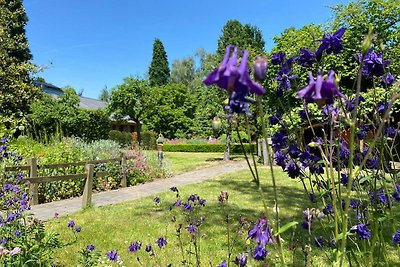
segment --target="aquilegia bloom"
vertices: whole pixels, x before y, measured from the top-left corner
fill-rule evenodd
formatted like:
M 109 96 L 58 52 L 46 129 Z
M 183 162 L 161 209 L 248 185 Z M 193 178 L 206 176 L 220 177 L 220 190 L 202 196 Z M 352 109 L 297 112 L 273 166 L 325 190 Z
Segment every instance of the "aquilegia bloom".
M 333 70 L 331 70 L 327 79 L 324 79 L 320 71 L 319 72 L 316 81 L 310 71 L 309 76 L 309 84 L 297 93 L 297 98 L 304 98 L 306 104 L 314 102 L 321 106 L 325 104 L 333 104 L 335 95 L 344 98 L 346 97 L 340 92 L 335 84 L 335 80 L 334 76 L 335 74 Z
M 400 230 L 397 230 L 394 235 L 393 234 L 392 240 L 394 244 L 400 244 Z
M 321 42 L 321 43 L 318 49 L 315 54 L 318 61 L 319 60 L 320 60 L 324 51 L 328 54 L 335 53 L 333 54 L 338 54 L 343 48 L 342 40 L 341 39 L 346 30 L 346 28 L 341 28 L 332 34 L 329 33 L 324 35 L 322 40 L 317 40 L 314 42 Z
M 366 239 L 370 239 L 371 237 L 371 233 L 369 229 L 368 228 L 368 224 L 358 223 L 357 225 L 353 226 L 350 230 L 351 233 L 357 233 L 359 239 L 361 240 Z
M 374 76 L 379 77 L 383 75 L 385 67 L 386 67 L 390 64 L 390 60 L 384 60 L 383 57 L 383 53 L 379 53 L 375 52 L 372 48 L 367 53 L 362 59 L 363 63 L 362 72 L 363 76 L 367 78 L 371 78 Z
M 316 62 L 316 58 L 315 54 L 308 49 L 300 49 L 300 53 L 298 57 L 297 56 L 296 61 L 300 66 L 307 67 L 311 67 L 314 62 Z
M 159 247 L 160 248 L 161 248 L 166 245 L 167 245 L 167 241 L 162 237 L 161 237 L 155 242 Z
M 248 232 L 248 238 L 250 238 L 259 244 L 263 246 L 264 246 L 269 243 L 273 243 L 273 239 L 272 236 L 267 219 L 265 218 L 260 218 L 257 224 L 254 225 L 252 229 Z
M 116 250 L 113 250 L 108 252 L 107 251 L 106 255 L 109 260 L 116 262 L 118 262 L 118 255 Z

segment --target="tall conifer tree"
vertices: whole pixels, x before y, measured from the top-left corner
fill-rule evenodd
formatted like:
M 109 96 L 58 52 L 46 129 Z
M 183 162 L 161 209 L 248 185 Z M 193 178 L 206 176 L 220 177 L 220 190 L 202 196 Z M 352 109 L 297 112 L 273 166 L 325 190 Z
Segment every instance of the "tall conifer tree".
M 164 48 L 163 44 L 160 39 L 156 38 L 153 45 L 153 54 L 151 63 L 149 69 L 149 78 L 150 86 L 159 86 L 164 85 L 168 83 L 170 79 L 170 71 L 168 61 L 167 54 Z

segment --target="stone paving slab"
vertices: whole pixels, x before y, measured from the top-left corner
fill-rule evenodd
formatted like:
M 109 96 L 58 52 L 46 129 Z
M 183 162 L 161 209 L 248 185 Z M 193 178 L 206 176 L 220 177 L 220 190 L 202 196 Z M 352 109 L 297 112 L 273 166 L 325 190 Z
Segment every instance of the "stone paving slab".
M 205 168 L 185 173 L 166 179 L 160 179 L 147 183 L 125 188 L 97 193 L 92 195 L 92 205 L 97 207 L 114 204 L 137 199 L 163 192 L 174 186 L 180 186 L 198 183 L 208 179 L 214 178 L 221 175 L 238 171 L 247 167 L 247 164 L 244 160 L 239 162 L 222 163 L 219 165 Z M 48 220 L 54 218 L 55 214 L 57 213 L 63 216 L 72 214 L 81 210 L 82 201 L 82 197 L 68 199 L 32 206 L 32 212 L 37 219 L 42 220 Z

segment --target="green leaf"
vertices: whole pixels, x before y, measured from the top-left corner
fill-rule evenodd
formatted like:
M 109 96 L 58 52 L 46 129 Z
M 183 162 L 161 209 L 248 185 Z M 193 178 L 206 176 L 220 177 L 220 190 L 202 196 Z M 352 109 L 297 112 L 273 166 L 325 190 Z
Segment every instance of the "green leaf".
M 298 224 L 298 222 L 294 221 L 292 222 L 290 222 L 281 227 L 279 230 L 276 234 L 276 236 L 277 236 L 285 232 L 291 228 L 292 227 Z

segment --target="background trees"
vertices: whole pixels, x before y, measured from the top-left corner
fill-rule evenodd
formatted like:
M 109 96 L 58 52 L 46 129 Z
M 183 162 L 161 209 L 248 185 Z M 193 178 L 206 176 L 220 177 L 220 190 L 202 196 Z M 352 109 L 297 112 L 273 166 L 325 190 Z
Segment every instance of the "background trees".
M 13 122 L 21 123 L 21 121 L 29 111 L 30 106 L 38 93 L 38 89 L 33 85 L 29 75 L 35 68 L 30 62 L 31 56 L 24 28 L 28 20 L 21 0 L 0 0 L 0 93 L 0 113 L 3 118 L 7 120 L 6 125 L 12 127 Z

